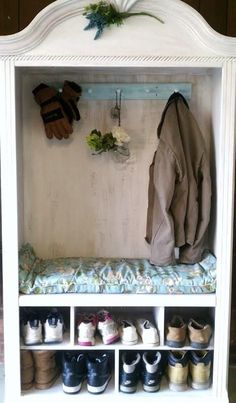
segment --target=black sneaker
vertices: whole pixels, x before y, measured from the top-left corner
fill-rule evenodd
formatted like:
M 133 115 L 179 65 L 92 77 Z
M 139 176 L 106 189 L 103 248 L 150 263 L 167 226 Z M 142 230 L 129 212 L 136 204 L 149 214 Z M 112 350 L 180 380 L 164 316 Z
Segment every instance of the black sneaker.
M 85 355 L 81 353 L 79 354 L 67 352 L 63 354 L 62 368 L 62 372 L 63 390 L 65 393 L 72 394 L 79 392 L 82 386 L 83 382 L 86 377 L 87 372 L 86 369 L 86 359 Z
M 122 365 L 120 373 L 120 391 L 126 393 L 132 393 L 136 392 L 139 379 L 140 375 L 140 363 L 141 357 L 139 353 L 131 352 L 127 353 L 122 354 Z
M 111 378 L 111 372 L 110 370 L 108 354 L 104 353 L 104 354 L 92 357 L 92 356 L 88 357 L 87 360 L 87 391 L 93 394 L 99 394 L 104 392 Z
M 160 384 L 162 373 L 161 365 L 160 360 L 161 362 L 161 356 L 160 352 L 151 351 L 149 352 L 145 352 L 142 357 L 142 364 L 141 377 L 143 385 L 143 389 L 147 392 L 157 392 L 160 388 Z

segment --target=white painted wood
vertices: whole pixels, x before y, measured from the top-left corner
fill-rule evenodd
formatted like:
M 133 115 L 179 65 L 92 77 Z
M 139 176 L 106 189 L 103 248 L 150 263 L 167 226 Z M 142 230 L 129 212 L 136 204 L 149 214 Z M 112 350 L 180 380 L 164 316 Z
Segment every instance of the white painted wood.
M 103 37 L 98 41 L 90 41 L 94 36 L 94 32 L 87 32 L 83 30 L 86 24 L 86 20 L 82 15 L 84 6 L 88 4 L 87 0 L 59 0 L 40 12 L 27 28 L 12 36 L 2 38 L 0 44 L 0 54 L 19 54 L 26 53 L 30 55 L 59 55 L 89 54 L 93 55 L 103 54 L 116 55 L 120 54 L 127 55 L 139 55 L 142 48 L 142 55 L 152 56 L 154 54 L 173 56 L 181 55 L 194 56 L 215 55 L 234 56 L 236 41 L 233 37 L 226 41 L 224 37 L 213 30 L 195 10 L 177 0 L 157 0 L 139 1 L 132 7 L 132 12 L 147 11 L 163 18 L 166 24 L 161 24 L 157 21 L 148 17 L 135 17 L 128 19 L 121 28 L 115 27 L 104 33 Z M 151 40 L 155 34 L 158 39 L 157 41 Z M 63 31 L 63 37 L 59 34 Z M 136 28 L 141 25 L 141 29 Z
M 70 306 L 70 343 L 72 346 L 75 345 L 76 340 L 75 333 L 76 326 L 75 315 L 75 308 L 74 306 Z
M 177 295 L 163 295 L 141 294 L 99 294 L 99 298 L 97 294 L 57 294 L 53 295 L 45 294 L 43 295 L 21 295 L 19 298 L 19 306 L 24 307 L 29 307 L 36 306 L 34 307 L 57 306 L 76 306 L 84 307 L 95 306 L 99 307 L 108 306 L 121 307 L 119 306 L 127 307 L 144 306 L 148 307 L 163 306 L 201 306 L 214 307 L 216 304 L 216 299 L 215 294 Z
M 227 375 L 231 276 L 235 140 L 236 52 L 236 39 L 223 37 L 212 30 L 198 13 L 178 0 L 116 0 L 116 5 L 122 9 L 136 11 L 148 11 L 163 18 L 166 24 L 161 24 L 153 19 L 144 17 L 131 18 L 120 28 L 114 27 L 106 31 L 100 40 L 93 41 L 94 32 L 83 31 L 86 22 L 82 14 L 83 6 L 91 2 L 87 0 L 58 0 L 42 11 L 26 29 L 17 34 L 0 38 L 0 96 L 2 209 L 5 342 L 6 389 L 6 403 L 49 401 L 56 398 L 58 403 L 69 400 L 62 392 L 60 383 L 48 391 L 29 391 L 20 397 L 19 356 L 20 347 L 18 307 L 70 307 L 70 342 L 64 341 L 67 349 L 76 349 L 74 334 L 77 311 L 108 306 L 112 310 L 134 314 L 144 309 L 156 311 L 161 332 L 161 350 L 167 350 L 163 342 L 165 321 L 164 312 L 169 307 L 201 309 L 212 307 L 215 312 L 215 335 L 210 348 L 214 349 L 213 387 L 205 392 L 188 391 L 177 395 L 168 391 L 165 384 L 157 398 L 162 403 L 193 401 L 200 402 L 204 396 L 211 403 L 227 403 Z M 217 295 L 42 295 L 18 296 L 18 248 L 24 240 L 31 241 L 42 258 L 63 255 L 148 256 L 148 249 L 143 240 L 147 199 L 147 168 L 156 145 L 155 132 L 164 103 L 124 102 L 122 120 L 132 136 L 131 148 L 133 159 L 121 166 L 115 164 L 108 155 L 92 158 L 83 141 L 87 131 L 100 124 L 103 131 L 112 125 L 108 113 L 111 103 L 79 103 L 82 120 L 74 125 L 74 136 L 67 142 L 46 141 L 39 117 L 39 109 L 32 99 L 31 89 L 42 80 L 57 81 L 67 79 L 78 81 L 105 81 L 150 82 L 154 77 L 160 81 L 187 79 L 193 84 L 193 95 L 190 105 L 204 134 L 212 161 L 213 193 L 213 209 L 208 241 L 217 258 Z M 145 395 L 140 391 L 130 397 L 118 392 L 119 354 L 125 347 L 118 343 L 107 348 L 115 353 L 115 374 L 107 392 L 95 399 L 106 401 L 124 402 L 131 399 L 142 402 Z M 90 401 L 94 398 L 82 391 L 81 395 Z M 94 349 L 103 351 L 103 346 L 98 344 Z M 94 210 L 95 200 L 100 213 Z M 130 349 L 141 349 L 141 344 Z M 69 396 L 71 401 L 79 396 Z M 155 393 L 149 399 L 157 399 Z M 14 322 L 14 335 L 11 329 Z
M 14 62 L 8 60 L 0 63 L 0 87 L 1 121 L 2 127 L 0 135 L 1 137 L 1 182 L 2 190 L 1 194 L 2 218 L 2 248 L 3 276 L 3 283 L 4 287 L 3 292 L 4 320 L 4 345 L 5 367 L 5 391 L 6 397 L 9 401 L 14 400 L 15 396 L 20 394 L 20 360 L 19 337 L 16 337 L 12 344 L 13 328 L 14 323 L 14 334 L 19 336 L 18 288 L 18 252 L 17 201 L 16 160 L 16 138 L 15 89 Z M 14 390 L 12 387 L 12 379 L 14 379 Z

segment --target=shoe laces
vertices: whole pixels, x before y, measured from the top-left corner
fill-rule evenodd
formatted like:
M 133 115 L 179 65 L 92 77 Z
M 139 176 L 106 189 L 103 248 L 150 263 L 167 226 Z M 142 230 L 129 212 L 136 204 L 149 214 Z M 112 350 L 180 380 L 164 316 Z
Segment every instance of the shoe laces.
M 94 326 L 96 327 L 97 323 L 98 320 L 96 315 L 91 313 L 92 314 L 84 314 L 80 315 L 78 322 L 78 325 L 83 322 L 84 323 L 90 323 Z
M 111 315 L 108 311 L 104 310 L 100 311 L 99 311 L 97 315 L 98 316 L 98 320 L 99 322 L 103 322 L 113 320 Z

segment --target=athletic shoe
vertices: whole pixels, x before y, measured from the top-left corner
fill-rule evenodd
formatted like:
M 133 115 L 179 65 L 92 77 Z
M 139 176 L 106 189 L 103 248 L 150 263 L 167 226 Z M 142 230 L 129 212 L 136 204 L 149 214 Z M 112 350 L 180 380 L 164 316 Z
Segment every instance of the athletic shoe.
M 63 340 L 63 319 L 61 315 L 57 312 L 51 312 L 46 318 L 45 322 L 44 323 L 44 343 L 61 343 Z
M 140 367 L 141 357 L 139 353 L 133 352 L 129 352 L 127 353 L 123 353 L 122 356 L 122 364 L 120 374 L 120 391 L 126 393 L 132 393 L 136 392 L 137 388 L 137 386 L 140 376 Z
M 87 391 L 93 394 L 99 394 L 104 392 L 111 378 L 111 373 L 109 365 L 109 360 L 108 355 L 105 353 L 100 355 L 92 357 L 88 357 L 87 360 Z
M 183 320 L 181 316 L 177 315 L 174 315 L 170 322 L 167 324 L 166 333 L 166 345 L 167 345 L 174 348 L 179 348 L 184 346 L 185 344 L 187 327 Z
M 158 332 L 155 326 L 149 320 L 145 319 L 138 319 L 136 322 L 136 324 L 137 330 L 142 339 L 143 343 L 144 344 L 155 345 L 159 345 L 159 337 Z
M 167 372 L 169 380 L 169 388 L 173 391 L 177 392 L 179 391 L 183 391 L 187 389 L 188 367 L 188 357 L 187 352 L 183 350 L 181 351 L 175 350 L 177 351 L 170 351 L 168 357 L 168 363 Z
M 95 345 L 95 337 L 94 337 L 96 329 L 97 320 L 96 315 L 92 314 L 88 315 L 82 315 L 79 320 L 78 327 L 77 325 L 78 335 L 78 344 L 82 346 L 91 346 Z
M 137 333 L 136 328 L 132 322 L 133 321 L 127 320 L 121 320 L 120 323 L 120 328 L 119 328 L 121 340 L 123 344 L 128 345 L 133 345 L 137 343 L 138 341 L 138 337 Z
M 149 352 L 145 352 L 142 357 L 142 364 L 141 377 L 144 391 L 149 392 L 157 392 L 160 388 L 160 384 L 162 375 L 161 360 L 161 356 L 160 352 L 150 351 Z
M 188 333 L 190 341 L 190 346 L 197 349 L 205 349 L 208 347 L 212 334 L 212 329 L 210 325 L 203 322 L 204 321 L 198 322 L 194 319 L 190 319 L 188 326 Z
M 42 344 L 43 340 L 42 331 L 42 323 L 38 316 L 33 314 L 30 318 L 23 321 L 21 326 L 23 339 L 25 345 L 35 345 Z
M 65 393 L 72 394 L 79 392 L 82 386 L 82 384 L 87 375 L 86 364 L 86 358 L 84 354 L 80 353 L 67 352 L 63 354 L 62 368 L 62 372 L 63 390 Z
M 211 381 L 211 370 L 213 353 L 210 351 L 202 350 L 204 351 L 190 351 L 190 366 L 189 371 L 190 377 L 190 384 L 193 389 L 202 390 L 207 389 L 210 387 Z
M 119 336 L 117 325 L 108 311 L 103 310 L 97 313 L 98 320 L 98 327 L 97 325 L 98 330 L 102 337 L 103 343 L 106 344 L 110 344 L 118 341 L 120 337 Z

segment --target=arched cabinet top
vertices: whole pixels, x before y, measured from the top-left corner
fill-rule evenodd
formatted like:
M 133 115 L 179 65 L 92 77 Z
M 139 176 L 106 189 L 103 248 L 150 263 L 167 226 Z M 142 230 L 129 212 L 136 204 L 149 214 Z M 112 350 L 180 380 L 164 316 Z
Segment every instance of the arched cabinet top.
M 164 25 L 152 18 L 145 16 L 137 16 L 127 19 L 121 27 L 113 26 L 105 30 L 100 39 L 94 40 L 95 30 L 83 31 L 88 22 L 83 14 L 84 7 L 92 2 L 90 0 L 58 0 L 41 11 L 25 29 L 17 34 L 0 37 L 0 56 L 51 56 L 64 56 L 99 57 L 104 56 L 115 57 L 136 56 L 151 57 L 236 57 L 236 38 L 228 38 L 214 31 L 194 9 L 179 0 L 112 0 L 119 9 L 139 12 L 146 11 L 164 19 Z

